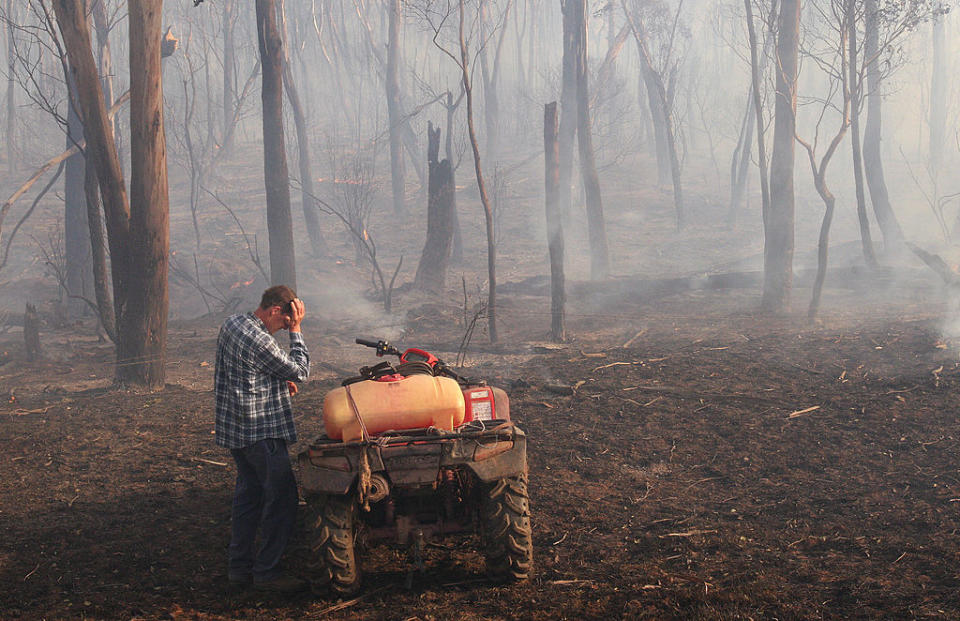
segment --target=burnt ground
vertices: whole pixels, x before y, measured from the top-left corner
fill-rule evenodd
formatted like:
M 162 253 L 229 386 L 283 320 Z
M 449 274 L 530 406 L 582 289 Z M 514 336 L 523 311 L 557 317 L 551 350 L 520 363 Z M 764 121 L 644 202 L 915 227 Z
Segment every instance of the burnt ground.
M 913 289 L 895 298 L 869 298 L 864 288 L 830 293 L 825 308 L 843 298 L 861 303 L 857 313 L 829 312 L 813 327 L 794 316 L 771 319 L 753 315 L 755 290 L 690 291 L 646 301 L 619 292 L 621 313 L 590 312 L 583 299 L 571 322 L 572 341 L 559 349 L 512 337 L 542 332 L 542 315 L 534 320 L 517 311 L 519 296 L 504 295 L 505 347 L 470 356 L 471 370 L 510 390 L 514 417 L 529 435 L 530 486 L 536 570 L 529 583 L 504 587 L 485 582 L 475 537 L 447 539 L 428 548 L 425 570 L 406 588 L 408 565 L 403 553 L 385 544 L 363 551 L 365 586 L 360 599 L 346 602 L 310 595 L 286 598 L 229 592 L 224 562 L 233 471 L 227 454 L 213 445 L 209 379 L 216 320 L 176 324 L 171 333 L 171 385 L 156 394 L 112 390 L 90 375 L 109 373 L 110 347 L 60 329 L 44 338 L 66 342 L 60 359 L 25 363 L 7 334 L 7 362 L 0 370 L 4 403 L 0 417 L 0 615 L 4 618 L 346 619 L 679 618 L 960 618 L 960 491 L 957 402 L 960 374 L 957 343 L 940 336 L 940 317 L 947 311 L 935 291 Z M 297 399 L 302 448 L 319 431 L 318 408 L 324 391 L 337 384 L 336 373 L 319 367 Z M 411 312 L 405 342 L 456 343 L 456 313 Z M 317 321 L 306 327 L 315 355 L 352 368 L 362 360 L 345 335 Z M 935 301 L 921 305 L 919 292 Z
M 183 179 L 171 201 L 175 254 L 166 389 L 153 394 L 114 389 L 111 345 L 98 340 L 90 319 L 71 325 L 58 318 L 55 283 L 40 272 L 37 244 L 54 233 L 63 207 L 52 196 L 13 250 L 18 263 L 3 272 L 0 287 L 0 567 L 0 619 L 288 619 L 547 619 L 624 618 L 676 619 L 960 618 L 960 424 L 956 412 L 960 375 L 960 340 L 947 339 L 944 327 L 955 310 L 934 273 L 915 261 L 876 276 L 854 268 L 860 255 L 854 209 L 838 212 L 834 245 L 820 323 L 811 325 L 804 317 L 819 211 L 798 210 L 798 278 L 792 313 L 775 319 L 758 314 L 762 249 L 758 203 L 737 227 L 726 226 L 726 210 L 705 177 L 686 192 L 691 225 L 677 232 L 668 189 L 636 191 L 634 177 L 653 178 L 651 161 L 604 188 L 614 276 L 607 282 L 588 284 L 584 222 L 568 230 L 569 342 L 561 347 L 546 343 L 549 315 L 539 162 L 514 172 L 498 253 L 500 347 L 486 346 L 481 324 L 472 340 L 465 371 L 509 390 L 513 417 L 527 431 L 535 571 L 529 583 L 502 587 L 485 581 L 476 537 L 454 538 L 428 546 L 425 568 L 406 589 L 409 566 L 404 553 L 384 544 L 362 551 L 365 586 L 360 598 L 345 602 L 307 594 L 287 599 L 229 592 L 224 574 L 233 470 L 229 454 L 213 445 L 212 368 L 220 306 L 209 292 L 230 296 L 249 285 L 243 309 L 261 289 L 246 238 L 226 211 L 208 201 L 201 214 L 203 244 L 195 246 Z M 363 295 L 371 276 L 335 223 L 327 221 L 335 262 L 298 260 L 300 293 L 309 307 L 304 329 L 314 360 L 313 374 L 296 399 L 301 449 L 320 432 L 319 404 L 344 373 L 375 360 L 351 342 L 355 336 L 386 336 L 399 345 L 426 347 L 453 363 L 471 313 L 485 290 L 484 224 L 468 183 L 459 194 L 466 260 L 451 269 L 449 291 L 434 301 L 401 291 L 393 314 L 383 314 Z M 226 164 L 209 182 L 244 221 L 247 231 L 264 239 L 259 154 L 252 148 L 249 161 Z M 382 204 L 372 225 L 387 273 L 406 255 L 399 282 L 411 282 L 424 235 L 422 216 L 397 223 Z M 43 359 L 25 361 L 22 336 L 9 319 L 22 312 L 24 299 L 41 303 Z M 209 293 L 204 297 L 182 276 L 196 271 Z M 290 559 L 295 570 L 304 559 L 299 546 Z M 918 225 L 924 218 L 904 215 L 904 225 Z

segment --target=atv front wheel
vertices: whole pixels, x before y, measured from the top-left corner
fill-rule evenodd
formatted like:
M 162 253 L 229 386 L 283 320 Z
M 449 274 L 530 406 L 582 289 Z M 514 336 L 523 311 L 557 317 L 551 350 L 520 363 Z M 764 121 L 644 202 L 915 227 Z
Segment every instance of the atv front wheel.
M 481 522 L 485 548 L 486 570 L 490 577 L 499 581 L 520 581 L 528 579 L 532 568 L 532 534 L 527 487 L 527 473 L 514 477 L 509 477 L 481 485 Z
M 312 555 L 308 565 L 312 590 L 319 591 L 328 589 L 341 596 L 350 596 L 356 594 L 360 589 L 361 574 L 355 550 L 356 520 L 357 506 L 353 495 L 319 496 L 311 502 L 311 524 L 312 530 L 310 544 Z

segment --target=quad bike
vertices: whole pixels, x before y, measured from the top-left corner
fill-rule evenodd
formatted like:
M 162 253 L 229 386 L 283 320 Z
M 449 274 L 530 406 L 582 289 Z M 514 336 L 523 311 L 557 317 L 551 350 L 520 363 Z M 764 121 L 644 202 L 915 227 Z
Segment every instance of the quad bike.
M 421 553 L 428 538 L 463 532 L 480 532 L 488 577 L 503 582 L 527 580 L 532 568 L 532 538 L 527 487 L 526 436 L 510 419 L 509 402 L 505 391 L 460 377 L 429 352 L 417 349 L 398 350 L 387 342 L 357 339 L 356 343 L 376 348 L 377 356 L 396 355 L 400 361 L 396 368 L 387 362 L 361 369 L 361 376 L 344 380 L 343 385 L 327 394 L 324 403 L 325 437 L 320 437 L 298 456 L 301 478 L 309 509 L 310 543 L 310 577 L 314 591 L 330 590 L 343 597 L 360 591 L 361 575 L 357 543 L 390 540 L 408 548 L 415 563 L 422 563 Z

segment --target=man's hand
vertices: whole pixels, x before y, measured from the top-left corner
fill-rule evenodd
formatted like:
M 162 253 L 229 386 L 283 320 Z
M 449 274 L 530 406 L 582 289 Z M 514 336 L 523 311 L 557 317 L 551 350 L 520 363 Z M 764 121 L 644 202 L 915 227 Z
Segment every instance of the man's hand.
M 305 313 L 305 307 L 303 302 L 300 298 L 295 298 L 290 302 L 291 306 L 291 320 L 288 328 L 290 332 L 301 332 L 300 325 Z
M 287 380 L 287 384 L 290 396 L 292 397 L 298 393 L 298 386 L 295 382 Z

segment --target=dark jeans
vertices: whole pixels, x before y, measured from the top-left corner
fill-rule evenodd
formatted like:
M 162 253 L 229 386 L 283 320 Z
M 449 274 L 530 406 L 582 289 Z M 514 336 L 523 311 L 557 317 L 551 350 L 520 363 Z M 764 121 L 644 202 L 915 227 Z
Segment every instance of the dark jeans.
M 252 575 L 258 581 L 272 579 L 280 573 L 280 560 L 294 530 L 298 503 L 298 492 L 285 440 L 269 438 L 244 448 L 231 450 L 238 470 L 232 508 L 232 536 L 229 548 L 229 575 L 239 578 Z M 260 542 L 255 554 L 254 550 L 258 528 L 260 533 Z

